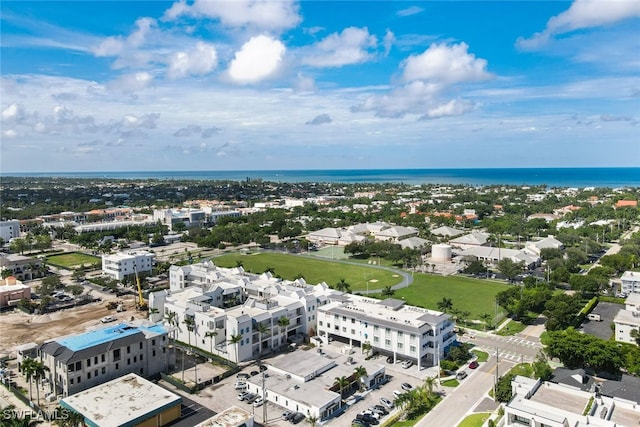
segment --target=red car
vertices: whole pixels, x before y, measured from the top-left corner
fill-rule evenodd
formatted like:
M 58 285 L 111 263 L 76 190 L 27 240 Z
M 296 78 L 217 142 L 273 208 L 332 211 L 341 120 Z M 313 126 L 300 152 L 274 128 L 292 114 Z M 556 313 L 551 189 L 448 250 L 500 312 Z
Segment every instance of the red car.
M 469 368 L 472 369 L 476 369 L 479 365 L 477 361 L 473 361 L 469 364 Z

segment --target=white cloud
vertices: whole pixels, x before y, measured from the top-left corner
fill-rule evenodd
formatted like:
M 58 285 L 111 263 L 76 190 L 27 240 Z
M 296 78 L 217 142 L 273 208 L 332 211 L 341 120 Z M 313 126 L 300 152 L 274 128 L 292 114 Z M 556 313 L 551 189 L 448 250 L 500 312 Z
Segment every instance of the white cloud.
M 153 82 L 153 76 L 147 72 L 140 72 L 136 73 L 123 75 L 107 84 L 108 89 L 120 92 L 129 93 L 140 91 L 149 87 Z
M 581 29 L 597 27 L 608 25 L 630 18 L 635 18 L 640 17 L 640 2 L 636 0 L 612 0 L 608 1 L 598 0 L 575 0 L 572 4 L 569 9 L 549 19 L 545 28 L 542 32 L 536 33 L 528 39 L 524 38 L 519 38 L 516 43 L 519 48 L 526 49 L 536 49 L 543 45 L 555 35 L 562 34 Z
M 116 36 L 107 37 L 97 46 L 93 47 L 93 52 L 96 56 L 101 57 L 118 56 L 122 54 L 127 50 L 139 47 L 144 43 L 152 28 L 156 26 L 156 22 L 153 18 L 144 17 L 136 20 L 136 28 L 128 37 Z
M 9 129 L 1 132 L 4 137 L 10 138 L 14 138 L 18 136 L 18 134 L 16 130 L 12 129 Z
M 385 51 L 385 56 L 388 55 L 392 47 L 396 41 L 396 38 L 394 34 L 391 30 L 387 29 L 383 40 L 383 43 Z
M 316 90 L 315 83 L 314 79 L 312 77 L 306 76 L 299 72 L 294 81 L 293 87 L 296 92 L 313 92 Z
M 403 17 L 414 15 L 423 12 L 424 10 L 423 8 L 416 6 L 411 6 L 411 7 L 397 11 L 396 15 Z
M 311 47 L 308 54 L 303 59 L 303 64 L 319 67 L 340 67 L 345 65 L 354 64 L 365 62 L 374 57 L 374 53 L 370 50 L 376 48 L 377 44 L 377 39 L 374 35 L 370 35 L 367 28 L 350 27 L 345 29 L 340 33 L 333 33 Z
M 202 75 L 211 72 L 217 65 L 217 53 L 214 46 L 199 41 L 196 46 L 189 51 L 182 51 L 173 53 L 169 59 L 169 67 L 167 73 L 169 78 L 174 79 L 184 77 L 190 75 Z
M 492 75 L 486 71 L 487 61 L 476 57 L 468 52 L 468 45 L 464 43 L 450 45 L 434 43 L 420 55 L 412 55 L 402 63 L 403 72 L 402 79 L 406 82 L 421 80 L 431 81 L 447 85 L 465 82 L 475 82 L 490 79 Z
M 467 100 L 454 99 L 447 102 L 428 109 L 427 113 L 421 118 L 426 119 L 430 119 L 443 117 L 448 116 L 454 116 L 461 115 L 473 110 L 475 108 L 475 104 Z
M 242 0 L 224 1 L 196 0 L 190 6 L 183 1 L 176 2 L 165 12 L 164 19 L 173 20 L 184 15 L 217 19 L 224 25 L 230 27 L 253 27 L 266 30 L 283 30 L 295 27 L 302 21 L 298 11 L 298 3 L 294 0 Z
M 173 136 L 178 137 L 188 137 L 196 135 L 198 135 L 202 132 L 202 128 L 200 126 L 196 125 L 189 125 L 185 127 L 180 129 L 173 134 Z
M 233 81 L 241 84 L 258 82 L 273 75 L 278 69 L 283 59 L 286 49 L 283 43 L 266 35 L 261 35 L 252 38 L 242 46 L 240 50 L 236 52 L 234 59 L 231 62 L 228 71 L 230 76 Z
M 2 111 L 2 120 L 9 122 L 18 122 L 25 118 L 25 112 L 23 106 L 17 103 L 12 103 Z

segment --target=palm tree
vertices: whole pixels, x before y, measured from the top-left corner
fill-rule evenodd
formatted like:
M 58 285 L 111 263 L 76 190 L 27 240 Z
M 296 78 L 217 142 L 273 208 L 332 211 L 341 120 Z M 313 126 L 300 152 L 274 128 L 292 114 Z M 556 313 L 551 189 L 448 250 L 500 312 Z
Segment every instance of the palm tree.
M 341 278 L 337 284 L 336 282 L 335 289 L 346 293 L 350 292 L 350 284 L 346 282 L 344 278 Z
M 165 319 L 167 323 L 171 326 L 175 326 L 174 327 L 178 325 L 178 322 L 177 313 L 172 311 L 169 311 L 166 316 Z M 175 329 L 173 332 L 174 337 L 173 337 L 175 340 Z
M 350 383 L 348 379 L 344 376 L 340 377 L 336 377 L 335 380 L 334 385 L 338 385 L 340 392 L 340 408 L 342 404 L 343 395 L 343 391 Z
M 148 313 L 148 317 L 150 317 L 154 314 L 155 314 L 159 313 L 159 309 L 154 307 L 150 307 Z
M 256 330 L 259 334 L 259 355 L 262 356 L 262 347 L 263 349 L 262 342 L 263 334 L 267 332 L 268 332 L 268 328 L 262 323 L 258 322 L 255 327 Z
M 38 360 L 39 361 L 34 361 L 33 366 L 33 375 L 36 383 L 37 399 L 37 404 L 40 405 L 39 393 L 40 385 L 40 381 L 46 377 L 46 371 L 49 371 L 49 369 L 43 362 Z
M 309 415 L 307 418 L 307 420 L 311 426 L 311 427 L 315 427 L 316 424 L 318 419 L 317 418 L 315 415 Z
M 22 362 L 20 366 L 21 371 L 25 376 L 28 382 L 29 386 L 29 400 L 32 401 L 32 379 L 35 373 L 35 366 L 36 360 L 29 357 L 25 357 Z
M 288 334 L 288 327 L 290 323 L 290 321 L 288 317 L 287 316 L 283 316 L 278 319 L 277 323 L 281 330 L 281 334 L 284 329 L 285 339 L 284 345 L 285 344 L 286 346 L 286 338 Z
M 242 340 L 243 339 L 242 335 L 238 334 L 230 336 L 230 343 L 234 345 L 235 345 L 236 354 L 235 357 L 236 360 L 235 363 L 239 363 L 238 357 L 239 359 L 238 352 L 239 352 L 238 345 Z
M 365 357 L 368 357 L 370 350 L 371 352 L 372 347 L 371 343 L 368 341 L 366 341 L 362 343 L 361 348 L 362 352 L 364 352 L 367 356 Z
M 205 332 L 204 337 L 206 338 L 210 338 L 210 353 L 213 354 L 213 343 L 215 338 L 218 334 L 219 333 L 215 330 L 211 330 L 213 331 L 209 331 Z
M 445 313 L 449 310 L 453 308 L 453 304 L 451 299 L 449 298 L 443 297 L 443 299 L 437 303 L 437 308 L 441 311 Z
M 387 286 L 381 291 L 382 296 L 386 297 L 390 297 L 394 295 L 395 291 L 393 290 L 391 286 Z
M 366 377 L 368 374 L 366 368 L 361 365 L 355 368 L 354 371 L 355 380 L 359 383 L 358 386 L 359 390 L 361 390 L 363 385 L 362 378 Z
M 190 338 L 191 332 L 195 331 L 195 321 L 193 317 L 189 316 L 185 316 L 185 318 L 183 321 L 187 329 L 188 333 L 188 342 L 189 346 L 191 346 L 190 342 Z
M 467 320 L 471 313 L 469 311 L 465 311 L 463 310 L 459 312 L 460 318 L 463 324 L 467 325 Z
M 488 328 L 491 328 L 491 323 L 490 323 L 493 317 L 491 314 L 487 313 L 482 313 L 480 316 L 481 319 L 485 322 L 484 324 L 484 328 L 485 332 Z
M 433 389 L 436 384 L 437 386 L 437 381 L 435 377 L 426 377 L 424 381 L 424 384 L 428 394 L 430 397 L 433 393 Z

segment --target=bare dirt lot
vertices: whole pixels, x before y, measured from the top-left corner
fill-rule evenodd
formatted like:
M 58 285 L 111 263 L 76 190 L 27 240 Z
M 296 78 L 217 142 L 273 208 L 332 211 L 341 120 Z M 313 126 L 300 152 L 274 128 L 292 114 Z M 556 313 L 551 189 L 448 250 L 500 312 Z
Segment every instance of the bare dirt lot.
M 147 314 L 135 311 L 135 300 L 133 296 L 117 298 L 123 301 L 126 311 L 118 313 L 114 310 L 107 310 L 106 305 L 107 297 L 102 301 L 82 306 L 41 315 L 30 315 L 18 310 L 13 312 L 0 315 L 0 353 L 9 353 L 9 355 L 14 356 L 15 347 L 30 342 L 42 343 L 47 340 L 65 335 L 84 332 L 89 328 L 101 325 L 100 319 L 108 315 L 115 317 L 119 320 L 130 320 L 132 316 L 136 318 L 145 318 Z

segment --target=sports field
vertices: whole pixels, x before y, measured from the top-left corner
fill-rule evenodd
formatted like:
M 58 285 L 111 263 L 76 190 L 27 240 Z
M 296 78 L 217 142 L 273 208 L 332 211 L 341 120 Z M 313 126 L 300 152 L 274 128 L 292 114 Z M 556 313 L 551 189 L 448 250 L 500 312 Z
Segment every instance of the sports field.
M 495 314 L 495 297 L 498 292 L 508 289 L 509 285 L 482 280 L 456 276 L 443 276 L 423 274 L 415 274 L 413 284 L 407 288 L 400 289 L 395 292 L 394 298 L 403 298 L 410 304 L 432 309 L 438 310 L 437 303 L 445 297 L 451 299 L 454 309 L 470 312 L 469 319 L 480 319 L 480 315 L 484 313 Z
M 101 258 L 94 256 L 76 252 L 71 252 L 73 253 L 68 253 L 52 255 L 46 258 L 47 263 L 58 266 L 61 266 L 65 268 L 72 268 L 79 267 L 86 264 L 97 265 L 101 265 Z
M 235 267 L 237 262 L 242 262 L 243 268 L 247 271 L 255 273 L 262 273 L 269 267 L 273 269 L 274 273 L 285 279 L 292 280 L 300 275 L 310 284 L 325 282 L 332 287 L 343 278 L 349 284 L 352 291 L 367 290 L 367 283 L 370 289 L 381 289 L 387 286 L 392 286 L 400 283 L 402 279 L 399 275 L 389 271 L 372 268 L 364 265 L 363 266 L 341 263 L 336 261 L 315 259 L 304 256 L 273 253 L 257 253 L 255 254 L 227 254 L 213 259 L 214 263 L 221 267 Z

